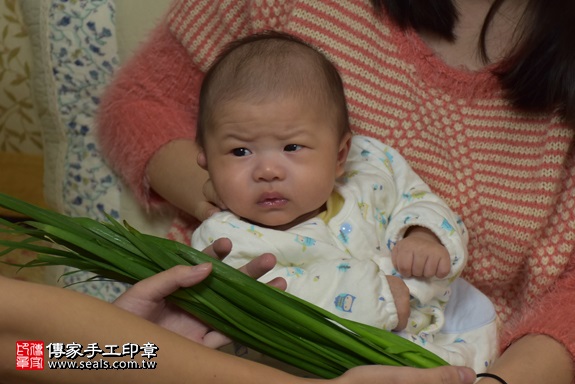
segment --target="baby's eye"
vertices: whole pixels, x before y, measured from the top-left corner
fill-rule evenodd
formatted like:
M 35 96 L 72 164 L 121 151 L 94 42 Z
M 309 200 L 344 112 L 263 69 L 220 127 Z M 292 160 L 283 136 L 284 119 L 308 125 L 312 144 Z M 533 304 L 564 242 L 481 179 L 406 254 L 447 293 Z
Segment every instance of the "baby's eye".
M 284 151 L 291 152 L 296 151 L 302 149 L 302 147 L 301 145 L 293 144 L 289 144 L 284 147 Z
M 240 157 L 247 156 L 252 153 L 251 152 L 251 151 L 246 148 L 236 148 L 232 150 L 233 155 L 237 157 Z

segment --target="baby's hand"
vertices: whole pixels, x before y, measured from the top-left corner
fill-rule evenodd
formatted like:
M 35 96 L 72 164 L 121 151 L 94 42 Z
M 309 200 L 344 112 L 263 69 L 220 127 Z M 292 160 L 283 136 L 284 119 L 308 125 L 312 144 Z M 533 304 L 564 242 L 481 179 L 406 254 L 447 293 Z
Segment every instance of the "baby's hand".
M 392 261 L 395 268 L 403 277 L 422 277 L 429 278 L 433 277 L 444 278 L 449 274 L 451 267 L 450 257 L 447 250 L 433 233 L 426 228 L 420 227 L 415 227 L 409 231 L 408 235 L 398 242 L 392 250 Z
M 407 325 L 411 310 L 410 303 L 410 294 L 409 289 L 405 283 L 402 279 L 396 276 L 386 276 L 388 284 L 392 294 L 393 300 L 395 304 L 397 312 L 398 320 L 397 326 L 392 330 L 396 331 L 400 331 L 404 329 Z

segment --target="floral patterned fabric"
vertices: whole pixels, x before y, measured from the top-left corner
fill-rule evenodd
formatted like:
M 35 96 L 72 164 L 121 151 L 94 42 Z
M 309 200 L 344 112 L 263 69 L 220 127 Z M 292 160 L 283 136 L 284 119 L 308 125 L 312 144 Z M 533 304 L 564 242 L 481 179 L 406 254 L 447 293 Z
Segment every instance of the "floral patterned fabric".
M 50 61 L 59 118 L 62 130 L 67 140 L 67 145 L 63 160 L 64 173 L 62 189 L 63 213 L 70 216 L 85 216 L 100 220 L 105 220 L 105 213 L 118 218 L 119 212 L 121 184 L 102 159 L 96 141 L 94 121 L 102 92 L 109 82 L 119 63 L 115 35 L 115 3 L 111 0 L 51 0 L 46 14 Z M 91 276 L 83 271 L 63 276 L 63 284 L 72 284 L 71 288 L 108 301 L 111 301 L 125 290 L 125 285 L 114 282 L 94 280 L 79 284 L 73 283 L 84 281 Z
M 111 0 L 91 1 L 72 1 L 54 0 L 51 4 L 48 16 L 50 51 L 52 62 L 52 72 L 56 86 L 58 110 L 68 141 L 65 163 L 66 176 L 63 188 L 63 196 L 65 203 L 64 213 L 73 216 L 87 216 L 99 219 L 105 219 L 104 212 L 118 218 L 119 188 L 118 180 L 104 163 L 95 140 L 94 121 L 101 93 L 108 83 L 118 64 L 117 50 L 114 35 L 114 4 Z

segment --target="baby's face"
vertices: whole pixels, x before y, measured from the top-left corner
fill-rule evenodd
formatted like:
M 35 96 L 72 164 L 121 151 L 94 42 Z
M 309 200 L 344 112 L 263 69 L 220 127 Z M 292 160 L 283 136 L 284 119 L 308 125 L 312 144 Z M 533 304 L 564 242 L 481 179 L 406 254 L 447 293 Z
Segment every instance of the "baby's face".
M 349 147 L 349 136 L 341 140 L 334 125 L 335 119 L 323 110 L 292 98 L 288 98 L 257 104 L 253 104 L 237 101 L 228 102 L 216 109 L 213 124 L 206 132 L 204 157 L 211 180 L 222 202 L 235 214 L 249 221 L 268 227 L 286 229 L 316 215 L 327 200 L 333 189 L 336 177 L 341 176 Z

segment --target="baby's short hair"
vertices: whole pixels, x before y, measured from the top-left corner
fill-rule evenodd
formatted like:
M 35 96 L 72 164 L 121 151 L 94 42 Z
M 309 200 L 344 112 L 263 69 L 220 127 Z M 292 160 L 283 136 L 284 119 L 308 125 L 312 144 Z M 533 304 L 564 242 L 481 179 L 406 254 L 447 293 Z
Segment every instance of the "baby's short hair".
M 220 104 L 241 98 L 256 103 L 276 98 L 293 97 L 303 100 L 311 106 L 318 105 L 327 107 L 334 116 L 340 138 L 350 131 L 348 112 L 341 78 L 335 65 L 314 47 L 300 39 L 286 33 L 267 31 L 237 40 L 226 46 L 208 70 L 204 78 L 200 93 L 198 123 L 196 139 L 200 146 L 204 146 L 204 139 L 206 130 L 212 120 L 215 107 Z

